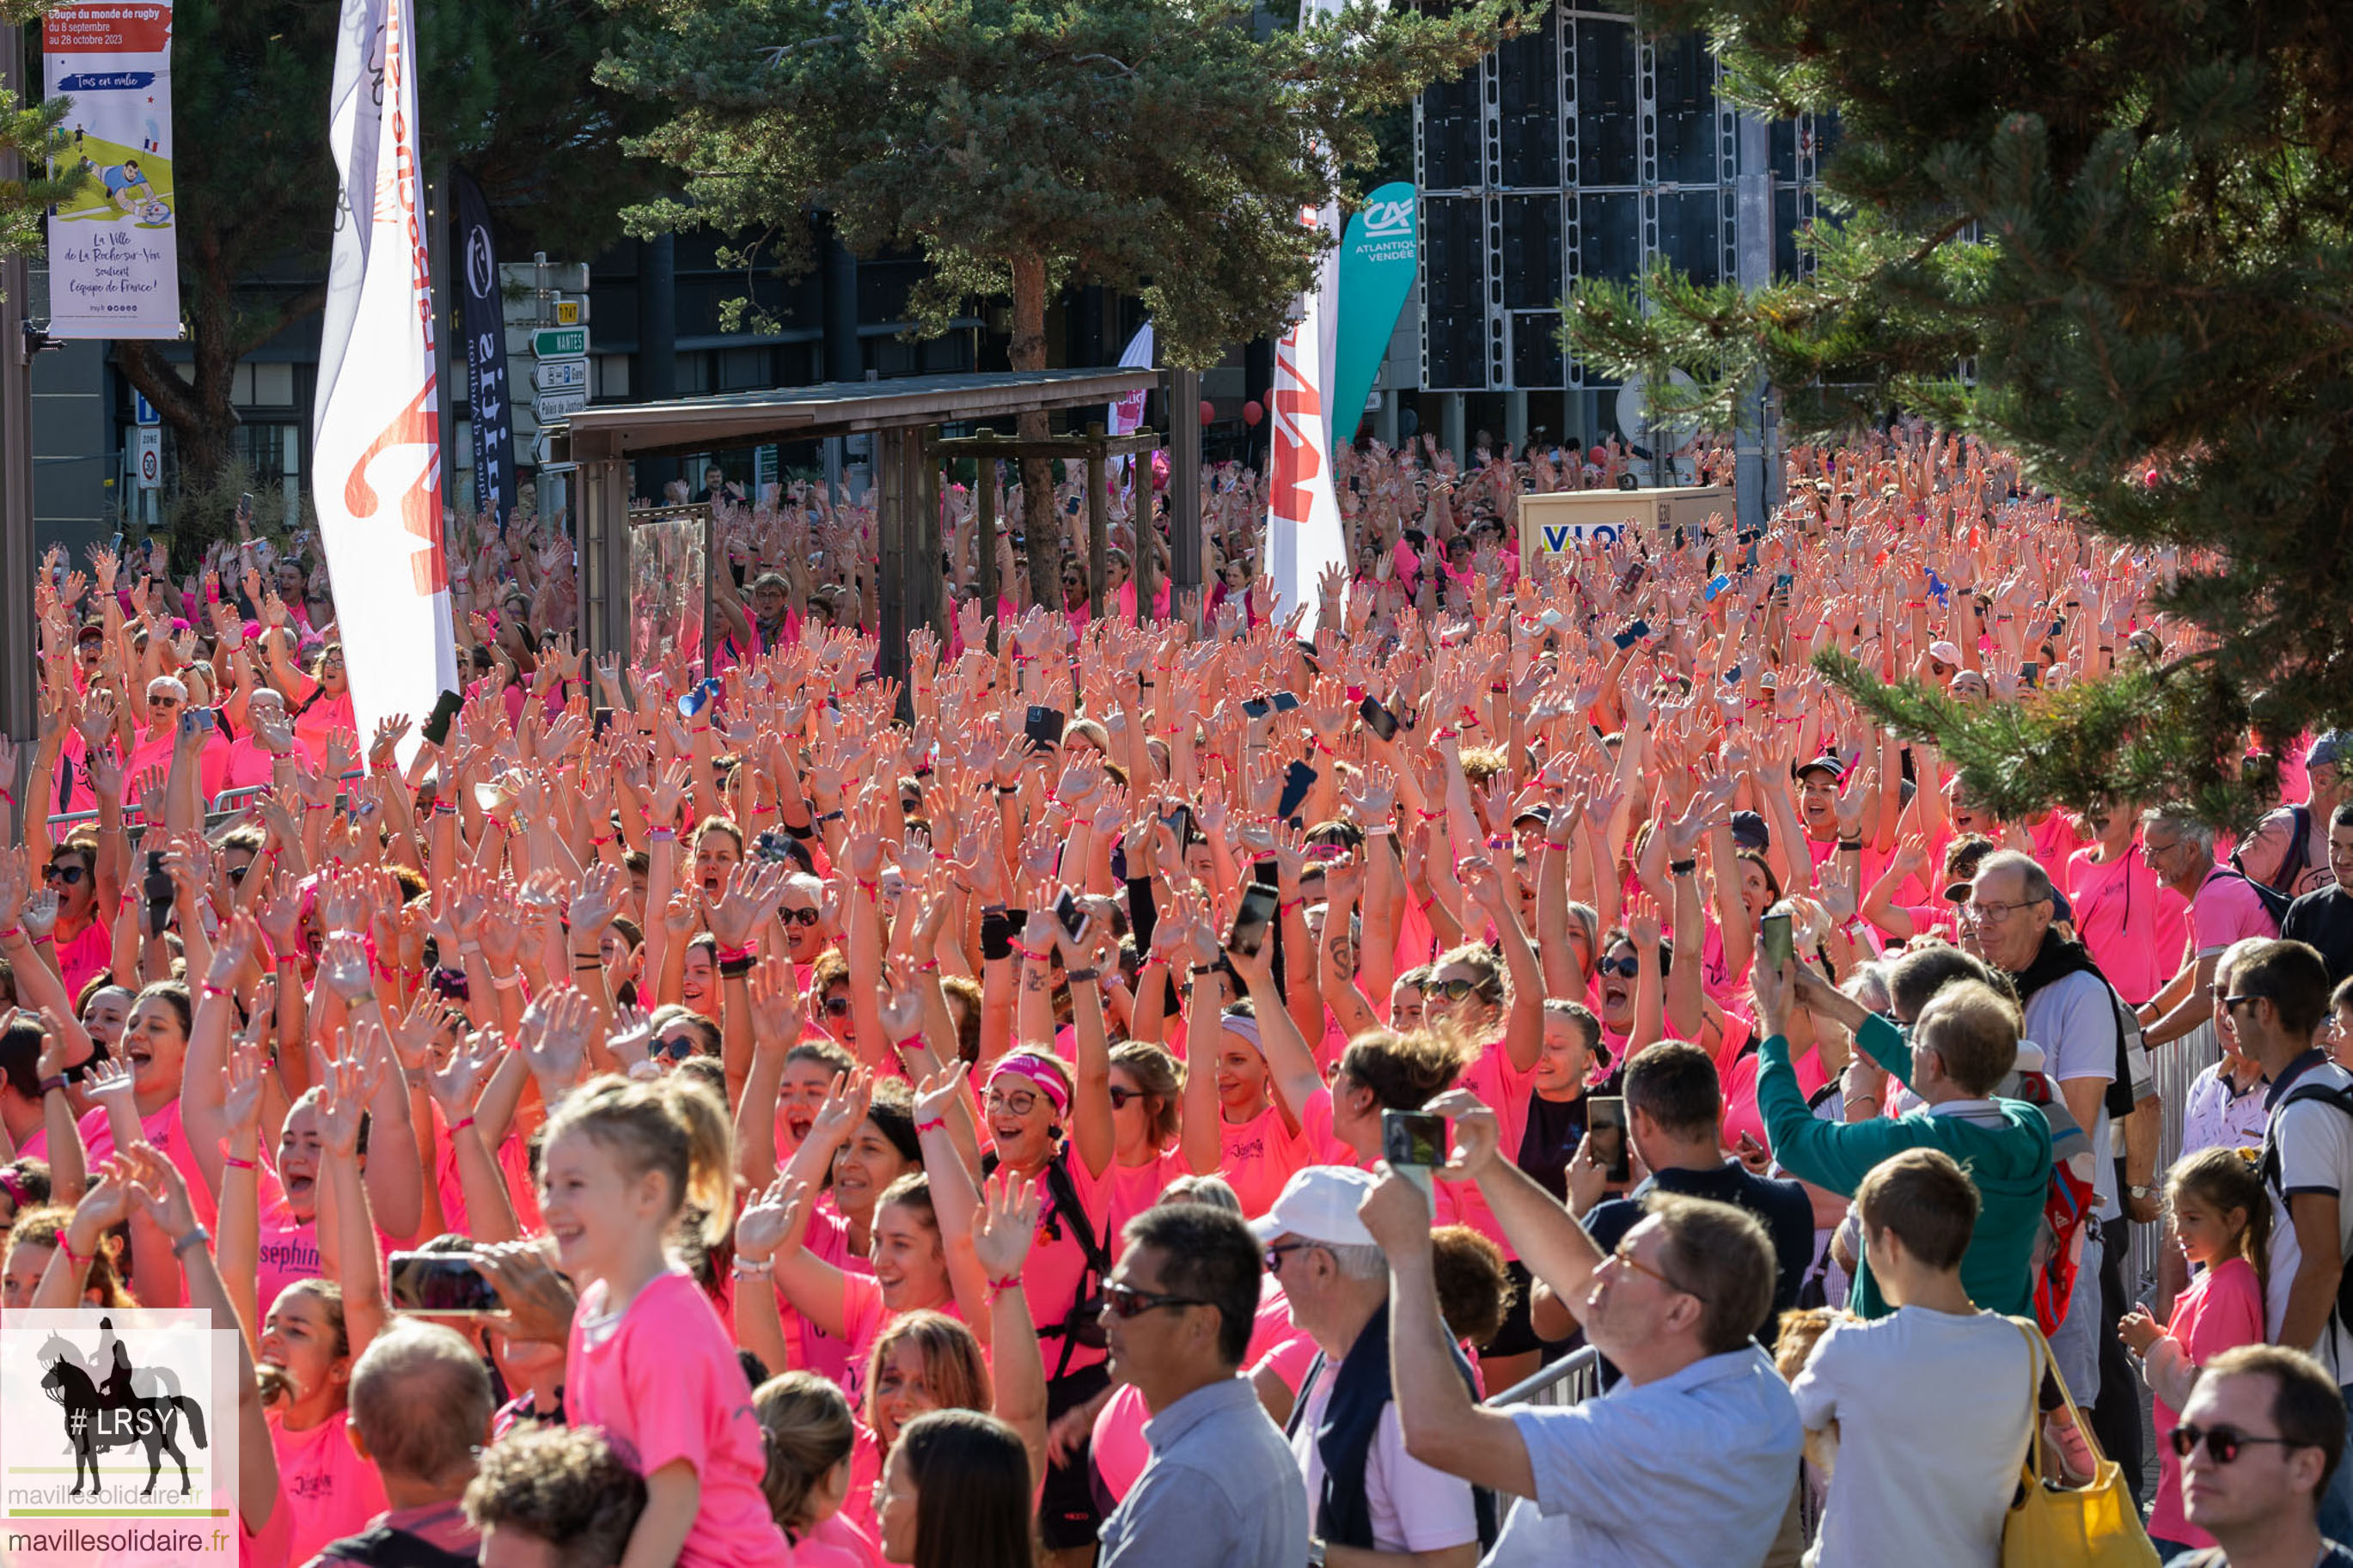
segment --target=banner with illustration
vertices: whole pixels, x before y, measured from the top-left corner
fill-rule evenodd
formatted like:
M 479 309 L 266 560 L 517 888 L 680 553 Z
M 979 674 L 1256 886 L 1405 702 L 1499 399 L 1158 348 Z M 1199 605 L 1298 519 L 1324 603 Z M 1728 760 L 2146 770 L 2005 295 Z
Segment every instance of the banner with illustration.
M 170 0 L 115 0 L 58 6 L 42 19 L 46 95 L 71 100 L 61 126 L 71 143 L 57 172 L 82 175 L 73 193 L 58 204 L 49 216 L 51 337 L 64 339 L 168 339 L 181 336 L 176 248 L 170 60 L 174 16 Z

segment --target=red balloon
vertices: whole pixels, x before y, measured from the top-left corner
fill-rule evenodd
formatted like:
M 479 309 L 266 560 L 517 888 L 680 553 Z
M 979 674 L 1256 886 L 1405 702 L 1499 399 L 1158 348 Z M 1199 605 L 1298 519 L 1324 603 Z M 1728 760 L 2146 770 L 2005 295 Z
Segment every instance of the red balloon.
M 1245 425 L 1253 427 L 1261 422 L 1263 416 L 1263 411 L 1260 403 L 1255 400 L 1245 401 L 1242 409 L 1242 417 Z
M 2161 477 L 2159 471 L 2155 468 L 2151 468 L 2147 471 L 2145 478 L 2145 487 L 2151 489 L 2158 489 L 2161 482 Z
M 1201 423 L 1206 426 L 1214 423 L 1216 418 L 1215 405 L 1213 402 L 1205 398 L 1199 402 L 1199 416 Z

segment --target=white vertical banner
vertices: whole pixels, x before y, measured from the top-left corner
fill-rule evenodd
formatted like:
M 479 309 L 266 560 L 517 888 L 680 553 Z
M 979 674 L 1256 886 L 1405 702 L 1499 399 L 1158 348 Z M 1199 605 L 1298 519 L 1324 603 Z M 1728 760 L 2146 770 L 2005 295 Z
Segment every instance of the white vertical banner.
M 42 18 L 46 97 L 71 100 L 61 125 L 71 142 L 55 173 L 80 176 L 74 191 L 49 211 L 51 336 L 61 339 L 175 339 L 182 335 L 177 273 L 171 69 L 173 8 L 167 0 L 125 0 L 121 3 L 61 5 Z
M 323 323 L 314 433 L 314 500 L 335 591 L 335 604 L 361 743 L 385 714 L 405 713 L 421 724 L 442 690 L 459 689 L 444 553 L 435 327 L 421 198 L 414 0 L 343 0 L 329 133 L 342 184 Z M 403 748 L 404 760 L 419 742 L 414 730 Z
M 1314 286 L 1298 300 L 1293 326 L 1277 344 L 1270 408 L 1271 416 L 1267 560 L 1263 569 L 1274 581 L 1277 619 L 1303 605 L 1301 635 L 1311 636 L 1317 626 L 1317 580 L 1329 566 L 1345 566 L 1345 552 L 1327 446 L 1326 403 L 1332 392 L 1336 348 L 1339 212 L 1335 202 L 1301 210 L 1302 226 L 1321 228 L 1335 244 L 1323 255 Z M 1339 12 L 1340 0 L 1302 0 L 1301 22 Z M 1329 151 L 1318 142 L 1310 156 L 1324 158 Z
M 1109 405 L 1108 433 L 1115 437 L 1132 434 L 1141 426 L 1147 392 L 1140 389 L 1125 394 Z M 1155 328 L 1148 318 L 1131 338 L 1118 363 L 1120 368 L 1151 368 L 1155 359 Z M 1120 483 L 1124 486 L 1131 459 L 1124 456 L 1113 460 Z

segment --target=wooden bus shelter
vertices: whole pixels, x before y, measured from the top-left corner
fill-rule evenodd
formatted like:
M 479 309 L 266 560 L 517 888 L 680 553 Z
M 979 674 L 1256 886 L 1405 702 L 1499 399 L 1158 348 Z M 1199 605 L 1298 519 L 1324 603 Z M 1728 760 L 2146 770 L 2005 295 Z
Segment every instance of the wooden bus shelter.
M 1103 475 L 1112 458 L 1145 455 L 1161 443 L 1150 431 L 1113 438 L 1096 422 L 1085 431 L 1033 441 L 987 434 L 943 438 L 939 427 L 1075 407 L 1102 407 L 1132 392 L 1164 388 L 1171 413 L 1171 577 L 1177 589 L 1200 586 L 1198 378 L 1194 374 L 1138 368 L 959 374 L 815 385 L 645 404 L 591 406 L 554 428 L 553 457 L 573 463 L 581 583 L 581 644 L 602 654 L 628 648 L 631 461 L 868 433 L 874 437 L 882 668 L 888 675 L 904 673 L 907 633 L 919 625 L 946 634 L 945 579 L 942 569 L 941 464 L 964 457 L 992 461 L 1037 456 L 1088 463 L 1090 588 L 1093 613 L 1103 611 L 1108 522 Z M 976 486 L 979 578 L 984 605 L 997 598 L 994 485 Z M 1153 603 L 1149 499 L 1140 503 L 1135 567 L 1139 614 Z

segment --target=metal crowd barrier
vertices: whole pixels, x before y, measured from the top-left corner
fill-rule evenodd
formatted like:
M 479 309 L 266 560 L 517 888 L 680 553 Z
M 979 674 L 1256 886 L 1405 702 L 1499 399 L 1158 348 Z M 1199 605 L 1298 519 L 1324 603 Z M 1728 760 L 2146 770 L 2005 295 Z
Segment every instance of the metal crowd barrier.
M 1487 1408 L 1497 1409 L 1521 1405 L 1559 1406 L 1572 1405 L 1599 1394 L 1599 1352 L 1588 1345 L 1543 1368 L 1512 1387 L 1483 1401 Z
M 2162 1128 L 2156 1176 L 2158 1183 L 2182 1152 L 2184 1107 L 2189 1089 L 2200 1073 L 2221 1059 L 2219 1038 L 2211 1022 L 2150 1053 L 2151 1065 L 2161 1106 Z M 2126 1258 L 2126 1292 L 2137 1298 L 2155 1284 L 2162 1233 L 2160 1224 L 2130 1226 L 2131 1240 Z

